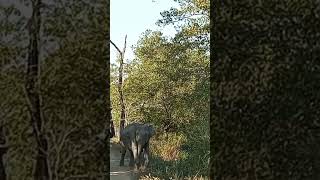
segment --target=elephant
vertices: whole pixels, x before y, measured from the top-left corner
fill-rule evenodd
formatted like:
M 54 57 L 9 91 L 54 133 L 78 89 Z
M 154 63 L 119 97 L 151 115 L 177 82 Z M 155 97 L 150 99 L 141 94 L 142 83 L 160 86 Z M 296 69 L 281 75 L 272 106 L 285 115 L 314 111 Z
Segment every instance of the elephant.
M 155 133 L 155 131 L 152 125 L 148 124 L 136 123 L 131 123 L 123 129 L 120 132 L 121 157 L 120 162 L 120 166 L 124 166 L 124 159 L 127 149 L 130 153 L 130 157 L 129 166 L 134 166 L 134 170 L 137 171 L 142 163 L 143 163 L 142 169 L 144 170 L 147 166 L 149 162 L 149 143 L 150 139 Z

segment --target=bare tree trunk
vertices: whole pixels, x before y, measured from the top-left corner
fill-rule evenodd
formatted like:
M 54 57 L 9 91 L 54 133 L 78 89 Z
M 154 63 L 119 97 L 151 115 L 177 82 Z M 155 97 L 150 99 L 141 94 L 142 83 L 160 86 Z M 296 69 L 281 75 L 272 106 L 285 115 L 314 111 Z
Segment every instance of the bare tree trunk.
M 41 21 L 40 10 L 41 0 L 32 0 L 32 7 L 33 9 L 32 16 L 29 23 L 29 28 L 30 40 L 28 54 L 27 71 L 26 88 L 27 98 L 29 101 L 29 110 L 31 117 L 31 124 L 33 129 L 33 133 L 36 139 L 37 145 L 37 151 L 36 162 L 34 170 L 34 180 L 49 180 L 49 173 L 47 155 L 47 140 L 43 134 L 42 129 L 43 122 L 42 121 L 40 105 L 40 99 L 38 82 L 39 70 L 39 41 L 40 27 Z
M 123 87 L 123 74 L 124 56 L 126 48 L 126 44 L 127 36 L 126 34 L 123 50 L 122 52 L 111 40 L 111 42 L 115 48 L 116 48 L 119 53 L 119 74 L 118 85 L 118 89 L 120 100 L 121 109 L 120 118 L 120 131 L 119 133 L 121 137 L 121 133 L 124 128 L 125 124 L 126 117 L 125 112 L 126 114 L 126 109 L 124 100 Z
M 110 134 L 109 138 L 111 138 L 115 136 L 115 133 L 114 124 L 112 120 L 112 118 L 110 118 L 110 132 L 109 130 Z M 111 113 L 110 111 L 110 115 L 111 117 Z
M 0 156 L 1 160 L 0 165 L 0 178 L 1 180 L 5 180 L 7 179 L 7 175 L 6 174 L 4 162 L 3 157 L 6 153 L 8 149 L 7 142 L 8 144 L 7 140 L 8 141 L 3 127 L 1 127 L 0 130 Z

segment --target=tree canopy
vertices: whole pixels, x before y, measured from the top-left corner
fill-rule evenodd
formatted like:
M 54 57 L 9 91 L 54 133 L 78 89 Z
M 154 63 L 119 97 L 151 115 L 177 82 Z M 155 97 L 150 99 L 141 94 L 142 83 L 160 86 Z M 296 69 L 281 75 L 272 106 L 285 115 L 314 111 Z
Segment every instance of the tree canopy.
M 178 1 L 179 8 L 173 8 L 161 13 L 163 18 L 157 22 L 159 26 L 165 26 L 173 23 L 176 27 L 177 33 L 171 37 L 165 37 L 161 31 L 145 30 L 134 47 L 134 59 L 130 60 L 125 66 L 124 95 L 126 106 L 127 119 L 128 123 L 138 121 L 155 125 L 157 132 L 157 136 L 152 143 L 154 158 L 159 160 L 159 162 L 155 160 L 151 161 L 153 170 L 164 168 L 156 175 L 164 175 L 166 166 L 171 168 L 170 172 L 166 176 L 167 178 L 177 174 L 180 178 L 197 174 L 208 176 L 209 142 L 209 79 L 210 75 L 209 44 L 209 1 Z M 119 123 L 120 112 L 119 97 L 117 89 L 117 64 L 113 64 L 111 74 L 112 84 L 111 94 L 113 110 L 113 114 L 116 124 Z M 191 167 L 187 165 L 192 162 L 197 162 L 197 167 Z M 159 159 L 171 162 L 171 164 L 163 165 Z M 172 162 L 177 161 L 181 162 L 176 165 Z

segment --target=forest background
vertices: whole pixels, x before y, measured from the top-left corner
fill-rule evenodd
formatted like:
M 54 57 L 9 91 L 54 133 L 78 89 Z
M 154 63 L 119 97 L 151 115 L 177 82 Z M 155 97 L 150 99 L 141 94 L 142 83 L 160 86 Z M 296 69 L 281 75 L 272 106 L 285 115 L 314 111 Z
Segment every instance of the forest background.
M 210 66 L 209 37 L 209 20 L 210 8 L 209 1 L 204 0 L 184 0 L 175 2 L 176 6 L 162 12 L 160 18 L 155 22 L 161 30 L 145 30 L 133 48 L 133 56 L 129 55 L 132 59 L 126 59 L 126 52 L 131 48 L 126 45 L 124 35 L 122 43 L 116 43 L 109 48 L 118 52 L 117 61 L 111 64 L 111 85 L 112 115 L 116 129 L 119 129 L 121 117 L 125 117 L 126 123 L 139 122 L 150 123 L 155 126 L 157 133 L 151 141 L 151 175 L 163 178 L 180 178 L 202 176 L 208 177 L 210 156 L 209 105 Z M 175 28 L 176 33 L 168 35 L 167 25 Z M 121 115 L 121 110 L 125 110 L 125 115 Z
M 93 4 L 85 0 L 70 1 L 52 0 L 42 0 L 8 1 L 2 0 L 0 6 L 0 31 L 1 35 L 0 48 L 0 123 L 0 152 L 2 159 L 0 166 L 0 176 L 10 179 L 33 179 L 41 176 L 50 179 L 87 178 L 103 178 L 110 175 L 106 173 L 106 158 L 100 158 L 106 151 L 104 144 L 97 140 L 97 135 L 106 129 L 106 122 L 110 116 L 108 107 L 112 105 L 112 115 L 117 127 L 119 120 L 119 97 L 116 88 L 118 67 L 114 65 L 109 66 L 109 29 L 107 29 L 109 23 L 109 4 L 102 0 L 97 1 Z M 162 27 L 173 22 L 178 32 L 173 38 L 165 37 L 160 31 L 146 31 L 135 45 L 135 58 L 129 63 L 125 64 L 123 71 L 124 75 L 123 87 L 125 98 L 127 122 L 141 121 L 154 124 L 158 132 L 151 145 L 153 158 L 151 166 L 153 175 L 165 178 L 207 175 L 209 158 L 209 1 L 185 0 L 177 1 L 178 7 L 162 13 L 163 17 L 158 23 Z M 110 78 L 111 89 L 106 88 Z M 107 99 L 111 94 L 111 102 Z

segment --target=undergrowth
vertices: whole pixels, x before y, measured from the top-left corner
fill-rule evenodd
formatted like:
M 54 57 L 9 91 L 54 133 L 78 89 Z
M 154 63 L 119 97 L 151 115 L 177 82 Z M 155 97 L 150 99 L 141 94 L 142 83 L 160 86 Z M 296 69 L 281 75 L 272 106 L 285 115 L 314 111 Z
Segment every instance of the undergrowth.
M 208 171 L 210 154 L 209 147 L 209 135 L 205 136 L 205 129 L 198 129 L 201 131 L 194 130 L 191 137 L 182 133 L 178 133 L 162 134 L 158 136 L 153 138 L 150 145 L 151 152 L 150 169 L 151 174 L 150 174 L 149 179 L 153 179 L 151 177 L 156 177 L 162 179 L 190 179 L 201 180 L 208 179 Z M 147 176 L 143 178 L 148 179 Z
M 158 133 L 151 139 L 150 144 L 150 152 L 151 154 L 148 173 L 149 172 L 149 174 L 139 178 L 143 180 L 174 179 L 197 180 L 205 180 L 209 179 L 209 171 L 210 149 L 209 143 L 210 139 L 209 132 L 209 126 L 205 124 L 194 126 L 189 129 L 185 129 L 185 131 L 180 133 Z M 119 138 L 112 138 L 112 142 L 117 142 Z

